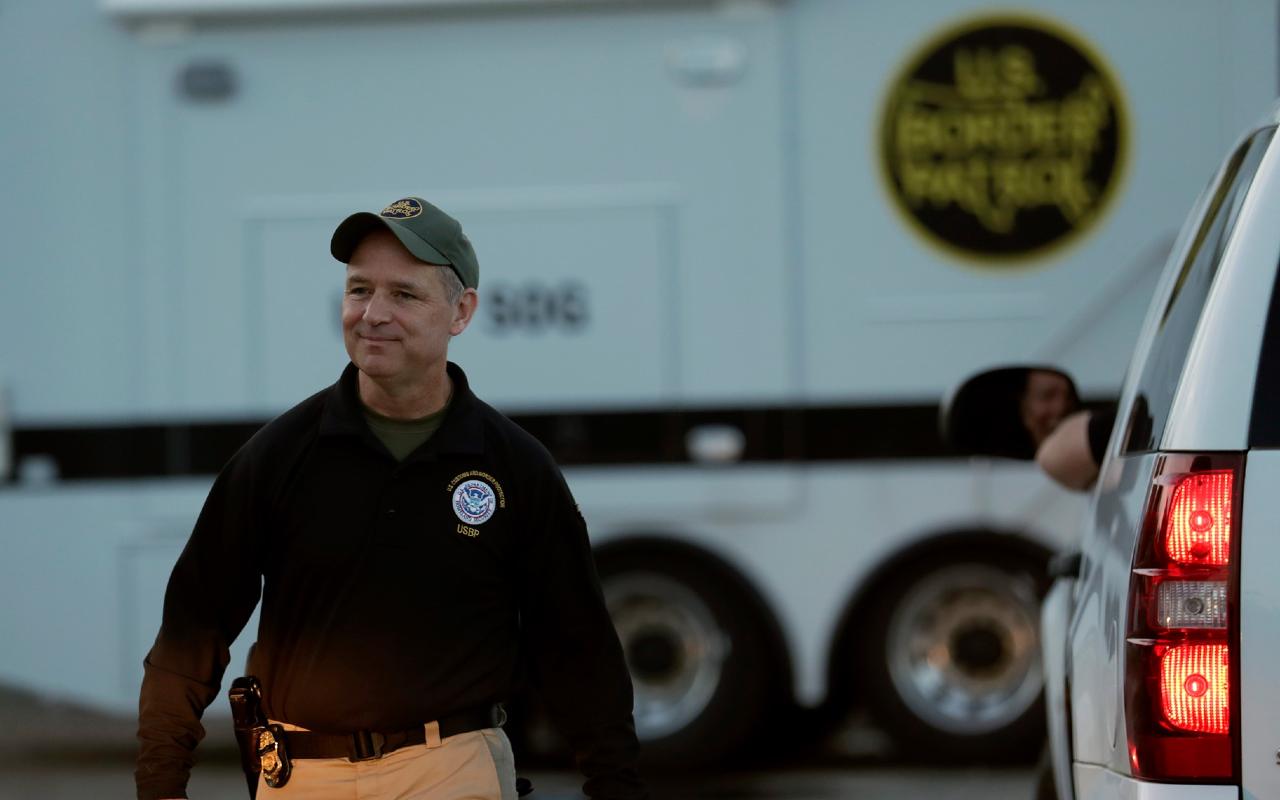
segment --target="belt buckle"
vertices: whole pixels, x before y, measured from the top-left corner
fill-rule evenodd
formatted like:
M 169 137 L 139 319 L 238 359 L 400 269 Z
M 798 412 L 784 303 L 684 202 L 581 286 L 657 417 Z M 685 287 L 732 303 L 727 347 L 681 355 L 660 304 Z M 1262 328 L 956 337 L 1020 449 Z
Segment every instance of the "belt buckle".
M 351 734 L 348 760 L 353 763 L 381 758 L 386 741 L 385 737 L 382 733 L 365 731 L 361 730 Z

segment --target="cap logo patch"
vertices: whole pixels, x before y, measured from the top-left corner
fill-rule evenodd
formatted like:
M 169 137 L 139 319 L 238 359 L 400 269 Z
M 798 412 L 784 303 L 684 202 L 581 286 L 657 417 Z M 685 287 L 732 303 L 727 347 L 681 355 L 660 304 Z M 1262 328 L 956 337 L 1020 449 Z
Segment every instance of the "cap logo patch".
M 408 219 L 419 216 L 423 213 L 423 208 L 421 202 L 414 198 L 405 198 L 396 201 L 389 205 L 380 212 L 380 216 L 388 218 L 399 219 Z

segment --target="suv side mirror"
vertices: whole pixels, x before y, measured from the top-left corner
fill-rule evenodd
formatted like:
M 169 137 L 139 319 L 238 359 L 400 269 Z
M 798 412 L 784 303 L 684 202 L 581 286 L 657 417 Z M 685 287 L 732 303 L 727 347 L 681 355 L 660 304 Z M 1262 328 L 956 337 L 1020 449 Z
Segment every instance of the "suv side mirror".
M 1038 446 L 1063 418 L 1080 409 L 1081 405 L 1075 383 L 1068 374 L 1053 367 L 1036 365 L 999 368 L 974 375 L 955 388 L 943 402 L 940 420 L 942 438 L 958 451 L 970 455 L 991 455 L 1023 460 L 1033 460 Z

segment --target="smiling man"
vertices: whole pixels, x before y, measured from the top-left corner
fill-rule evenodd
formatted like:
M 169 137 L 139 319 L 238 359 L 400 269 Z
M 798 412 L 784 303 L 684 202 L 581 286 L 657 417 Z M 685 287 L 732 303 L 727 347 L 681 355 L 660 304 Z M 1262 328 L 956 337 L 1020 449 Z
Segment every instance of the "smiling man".
M 420 197 L 398 199 L 379 214 L 361 212 L 346 218 L 333 234 L 330 251 L 347 267 L 341 326 L 351 362 L 338 381 L 264 426 L 232 459 L 218 477 L 168 584 L 161 629 L 147 658 L 141 695 L 137 784 L 140 799 L 183 797 L 204 710 L 217 695 L 231 644 L 262 597 L 261 621 L 249 671 L 261 681 L 264 708 L 292 766 L 286 774 L 266 759 L 258 796 L 288 798 L 508 800 L 516 796 L 516 778 L 501 705 L 525 673 L 535 682 L 576 752 L 588 797 L 627 800 L 648 796 L 637 776 L 631 683 L 596 578 L 584 522 L 556 465 L 539 442 L 472 394 L 462 369 L 447 360 L 449 341 L 466 329 L 477 309 L 478 261 L 458 222 Z

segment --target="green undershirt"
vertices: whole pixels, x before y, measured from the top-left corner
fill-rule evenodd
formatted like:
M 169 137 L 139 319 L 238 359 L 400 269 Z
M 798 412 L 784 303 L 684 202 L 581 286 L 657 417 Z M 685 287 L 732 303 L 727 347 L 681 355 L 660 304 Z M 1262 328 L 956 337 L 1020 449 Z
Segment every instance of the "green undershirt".
M 390 418 L 376 413 L 364 405 L 363 409 L 364 417 L 371 430 L 397 461 L 402 461 L 410 454 L 429 439 L 439 428 L 449 408 L 449 401 L 437 412 L 420 418 L 407 420 Z

